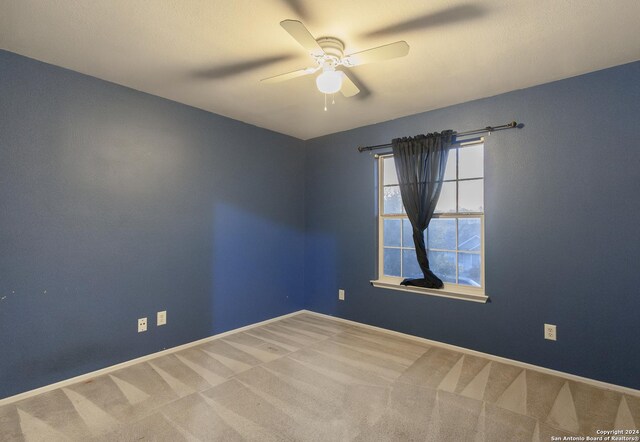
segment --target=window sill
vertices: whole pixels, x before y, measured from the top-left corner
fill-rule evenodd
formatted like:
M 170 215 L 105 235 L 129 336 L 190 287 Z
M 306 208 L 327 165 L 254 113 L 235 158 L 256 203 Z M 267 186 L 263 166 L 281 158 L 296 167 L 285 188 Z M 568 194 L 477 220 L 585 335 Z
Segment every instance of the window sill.
M 432 289 L 410 286 L 403 286 L 398 283 L 379 280 L 373 280 L 369 282 L 374 287 L 409 292 L 427 295 L 457 299 L 481 303 L 488 303 L 489 297 L 483 294 L 475 293 L 468 293 L 460 291 L 453 291 L 445 289 Z

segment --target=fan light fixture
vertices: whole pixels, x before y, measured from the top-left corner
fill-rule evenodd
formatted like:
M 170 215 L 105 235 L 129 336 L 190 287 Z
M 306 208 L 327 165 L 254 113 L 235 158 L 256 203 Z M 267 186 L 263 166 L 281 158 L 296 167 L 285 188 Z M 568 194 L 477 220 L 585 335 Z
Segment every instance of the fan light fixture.
M 341 71 L 337 71 L 333 68 L 325 68 L 322 73 L 318 76 L 316 80 L 316 84 L 320 92 L 327 94 L 333 94 L 339 92 L 342 86 L 343 74 Z
M 399 41 L 348 55 L 344 54 L 344 43 L 337 38 L 328 36 L 317 39 L 311 34 L 304 24 L 296 20 L 284 20 L 279 24 L 304 48 L 314 61 L 313 66 L 262 79 L 263 83 L 273 83 L 313 74 L 321 70 L 323 71 L 316 77 L 316 84 L 319 91 L 324 94 L 325 106 L 324 110 L 327 110 L 327 96 L 331 95 L 332 103 L 334 103 L 334 94 L 339 92 L 345 97 L 352 97 L 361 91 L 349 76 L 348 69 L 359 65 L 406 56 L 409 51 L 409 45 L 404 41 Z M 337 72 L 336 67 L 342 67 Z

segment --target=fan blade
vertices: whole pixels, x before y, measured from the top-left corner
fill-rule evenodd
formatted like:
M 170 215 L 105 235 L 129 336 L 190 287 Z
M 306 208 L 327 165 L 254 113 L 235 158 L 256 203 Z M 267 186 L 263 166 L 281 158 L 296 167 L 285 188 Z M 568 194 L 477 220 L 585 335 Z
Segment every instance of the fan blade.
M 303 3 L 301 0 L 282 0 L 298 17 L 304 20 L 308 19 L 309 16 L 307 7 Z
M 280 24 L 299 44 L 309 51 L 310 55 L 323 55 L 324 51 L 319 45 L 316 40 L 303 24 L 299 21 L 295 20 L 283 20 Z
M 270 77 L 262 79 L 261 82 L 266 83 L 274 83 L 288 80 L 302 76 L 311 74 L 317 71 L 317 68 L 306 68 Z
M 240 74 L 267 66 L 278 62 L 292 59 L 294 56 L 287 54 L 264 57 L 253 60 L 234 63 L 214 67 L 210 67 L 194 71 L 192 75 L 197 78 L 204 79 L 221 79 Z
M 358 77 L 357 73 L 349 69 L 344 66 L 337 67 L 337 69 L 344 73 L 351 81 L 356 87 L 359 91 L 354 98 L 358 100 L 363 100 L 367 98 L 371 95 L 371 92 L 364 82 Z
M 366 37 L 379 37 L 388 36 L 401 33 L 405 33 L 423 29 L 453 24 L 478 18 L 485 14 L 484 8 L 474 4 L 463 4 L 461 5 L 453 6 L 439 11 L 430 13 L 372 31 L 363 35 Z
M 343 75 L 342 86 L 340 92 L 346 97 L 351 97 L 358 94 L 360 90 L 355 84 L 346 72 L 342 70 Z
M 409 51 L 409 45 L 404 41 L 399 41 L 397 42 L 370 49 L 346 56 L 342 61 L 345 66 L 350 67 L 399 57 L 406 56 Z

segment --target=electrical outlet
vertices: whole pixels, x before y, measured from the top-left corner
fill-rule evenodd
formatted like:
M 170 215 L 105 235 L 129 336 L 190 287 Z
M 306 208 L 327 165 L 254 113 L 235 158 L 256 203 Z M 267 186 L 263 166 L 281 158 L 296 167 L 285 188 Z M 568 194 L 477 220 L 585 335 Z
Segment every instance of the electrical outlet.
M 139 318 L 138 321 L 138 333 L 147 331 L 147 318 L 145 317 L 143 318 Z
M 339 300 L 344 301 L 345 299 L 345 290 L 343 289 L 339 289 L 338 298 Z
M 160 311 L 158 312 L 157 313 L 157 326 L 165 325 L 167 320 L 166 315 L 166 311 Z
M 550 324 L 544 324 L 544 335 L 545 339 L 550 340 L 556 341 L 557 340 L 556 331 L 556 325 Z

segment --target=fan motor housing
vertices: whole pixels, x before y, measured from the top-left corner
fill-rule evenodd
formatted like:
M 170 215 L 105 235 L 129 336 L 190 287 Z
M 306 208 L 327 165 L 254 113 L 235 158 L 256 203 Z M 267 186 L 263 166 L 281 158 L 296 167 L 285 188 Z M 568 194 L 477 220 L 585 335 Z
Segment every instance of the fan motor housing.
M 337 63 L 344 57 L 344 43 L 340 40 L 336 38 L 332 37 L 321 37 L 316 40 L 325 53 L 327 57 Z

